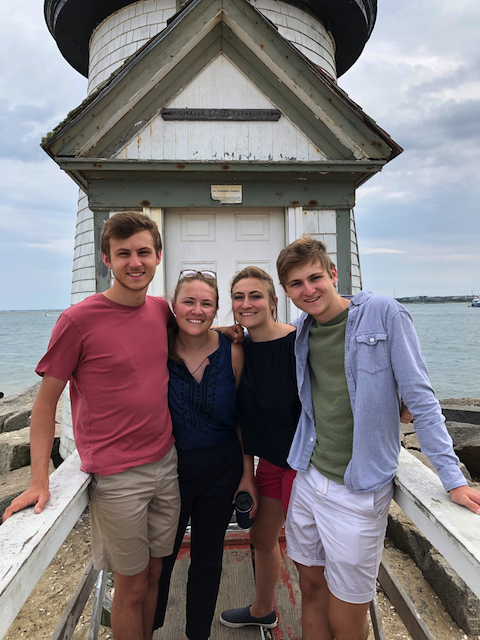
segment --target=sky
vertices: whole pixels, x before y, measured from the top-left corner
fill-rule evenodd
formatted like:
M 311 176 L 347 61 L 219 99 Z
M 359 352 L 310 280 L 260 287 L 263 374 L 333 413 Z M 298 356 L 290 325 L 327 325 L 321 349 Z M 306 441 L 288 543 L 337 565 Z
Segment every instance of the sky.
M 364 289 L 395 296 L 480 294 L 480 37 L 480 3 L 476 0 L 378 0 L 378 16 L 374 31 L 358 62 L 339 80 L 339 86 L 406 151 L 358 190 L 355 211 Z M 0 309 L 66 308 L 70 303 L 71 274 L 78 188 L 38 146 L 41 138 L 86 97 L 86 80 L 70 67 L 59 52 L 44 22 L 42 0 L 25 0 L 16 4 L 0 0 L 0 54 L 2 62 L 0 78 Z

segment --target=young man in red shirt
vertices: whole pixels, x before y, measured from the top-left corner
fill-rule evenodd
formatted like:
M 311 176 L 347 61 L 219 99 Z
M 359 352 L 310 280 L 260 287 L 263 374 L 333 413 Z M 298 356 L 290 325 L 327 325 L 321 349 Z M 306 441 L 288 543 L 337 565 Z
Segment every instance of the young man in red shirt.
M 65 311 L 60 317 L 53 331 L 47 352 L 35 370 L 43 378 L 32 410 L 31 429 L 32 473 L 30 487 L 14 501 L 5 513 L 4 520 L 26 506 L 35 505 L 35 512 L 40 513 L 49 499 L 48 465 L 54 437 L 56 403 L 69 380 L 74 433 L 83 471 L 93 474 L 90 492 L 93 558 L 96 569 L 113 569 L 115 576 L 115 592 L 112 608 L 112 627 L 116 640 L 150 640 L 163 557 L 171 554 L 177 527 L 180 503 L 177 478 L 177 460 L 167 398 L 168 379 L 167 362 L 167 328 L 172 314 L 165 299 L 145 295 L 161 258 L 161 238 L 156 224 L 144 215 L 132 212 L 114 214 L 105 224 L 101 239 L 103 261 L 113 271 L 113 285 L 106 292 L 95 294 Z

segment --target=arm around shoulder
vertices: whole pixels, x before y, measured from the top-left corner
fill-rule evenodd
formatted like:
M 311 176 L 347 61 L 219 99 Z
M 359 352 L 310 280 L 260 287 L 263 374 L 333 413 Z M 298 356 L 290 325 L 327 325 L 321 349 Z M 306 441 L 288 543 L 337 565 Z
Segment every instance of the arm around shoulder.
M 49 488 L 48 470 L 55 432 L 55 413 L 58 400 L 67 382 L 45 375 L 44 375 L 37 395 L 33 405 L 30 432 L 31 466 L 31 476 L 30 485 L 26 491 L 16 498 L 6 510 L 3 516 L 3 522 L 14 513 L 31 505 L 35 505 L 35 512 L 40 513 L 44 508 L 50 497 Z

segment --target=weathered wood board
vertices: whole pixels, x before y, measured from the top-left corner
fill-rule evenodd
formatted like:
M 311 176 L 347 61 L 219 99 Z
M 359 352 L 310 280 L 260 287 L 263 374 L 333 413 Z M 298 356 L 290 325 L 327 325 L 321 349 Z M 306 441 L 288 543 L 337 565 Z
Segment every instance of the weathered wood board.
M 244 544 L 225 548 L 223 558 L 223 567 L 219 595 L 211 633 L 210 640 L 260 640 L 261 636 L 258 628 L 248 627 L 237 629 L 230 629 L 222 625 L 219 621 L 219 614 L 225 609 L 237 606 L 243 606 L 253 601 L 255 590 L 252 559 L 249 545 Z M 186 581 L 190 557 L 188 548 L 182 548 L 180 552 L 173 572 L 165 625 L 154 634 L 153 640 L 171 640 L 175 638 L 181 640 L 186 640 L 185 629 Z
M 480 520 L 478 515 L 465 508 L 452 503 L 448 495 L 443 488 L 437 475 L 402 447 L 400 454 L 400 464 L 394 481 L 395 485 L 394 499 L 399 506 L 443 556 L 475 594 L 480 598 Z
M 0 528 L 0 609 L 2 613 L 0 617 L 0 639 L 5 634 L 34 587 L 83 511 L 88 503 L 88 486 L 90 482 L 90 476 L 80 471 L 80 459 L 76 451 L 50 476 L 50 485 L 51 499 L 42 513 L 34 514 L 30 508 L 13 515 Z
M 275 597 L 275 606 L 280 624 L 271 632 L 275 640 L 292 640 L 301 638 L 302 634 L 301 625 L 301 595 L 298 578 L 298 572 L 293 562 L 287 555 L 285 542 L 281 541 L 280 545 L 282 556 L 281 573 L 276 586 Z

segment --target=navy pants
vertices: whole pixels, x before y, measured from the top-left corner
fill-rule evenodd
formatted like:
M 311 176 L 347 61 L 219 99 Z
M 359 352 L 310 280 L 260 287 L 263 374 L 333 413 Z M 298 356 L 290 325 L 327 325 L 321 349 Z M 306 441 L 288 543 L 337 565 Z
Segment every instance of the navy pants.
M 186 607 L 186 634 L 189 640 L 207 640 L 209 636 L 221 578 L 224 535 L 233 511 L 232 501 L 243 471 L 241 448 L 235 431 L 230 435 L 214 446 L 188 451 L 178 451 L 178 462 L 181 509 L 178 529 L 173 554 L 163 559 L 163 566 L 159 584 L 158 598 L 153 630 L 163 626 L 167 604 L 172 570 L 189 520 L 191 518 L 191 562 L 188 573 Z

